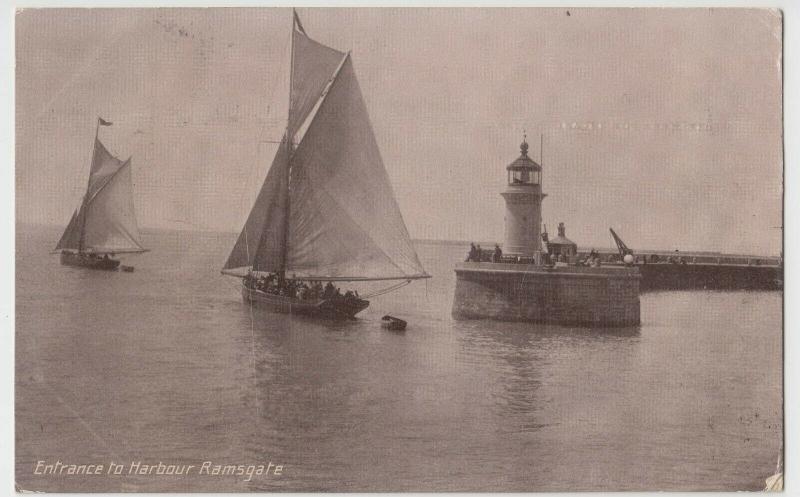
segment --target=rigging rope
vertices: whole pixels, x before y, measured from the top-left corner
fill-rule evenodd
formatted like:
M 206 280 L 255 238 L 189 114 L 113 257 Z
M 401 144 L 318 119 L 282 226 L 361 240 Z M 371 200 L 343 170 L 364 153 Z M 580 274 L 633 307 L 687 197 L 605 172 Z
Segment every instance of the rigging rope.
M 361 296 L 362 299 L 367 299 L 385 294 L 403 287 L 411 283 L 412 280 L 406 280 L 401 282 L 373 293 Z

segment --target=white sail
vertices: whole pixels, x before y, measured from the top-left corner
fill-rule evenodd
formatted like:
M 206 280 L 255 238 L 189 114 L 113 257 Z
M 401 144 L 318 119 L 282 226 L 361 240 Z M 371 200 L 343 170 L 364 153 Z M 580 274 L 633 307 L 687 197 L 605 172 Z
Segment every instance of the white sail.
M 276 272 L 280 270 L 281 266 L 285 229 L 285 209 L 287 189 L 286 183 L 288 176 L 288 148 L 285 138 L 280 145 L 269 171 L 243 229 L 224 267 L 224 272 L 242 276 L 255 266 L 255 271 Z M 259 263 L 255 263 L 257 254 Z
M 81 228 L 79 223 L 81 219 L 81 214 L 79 214 L 79 208 L 74 211 L 70 221 L 55 249 L 56 250 L 78 250 L 80 244 Z
M 131 162 L 129 158 L 108 180 L 102 188 L 98 190 L 86 207 L 86 219 L 84 229 L 84 250 L 90 252 L 111 253 L 134 252 L 140 252 L 145 250 L 139 242 L 140 236 L 134 210 L 131 167 Z
M 248 270 L 271 272 L 284 271 L 287 276 L 302 279 L 373 280 L 390 279 L 412 279 L 428 277 L 416 255 L 389 182 L 349 56 L 313 41 L 296 28 L 293 33 L 292 81 L 287 135 L 281 145 L 243 230 L 223 270 L 227 274 L 244 275 Z M 306 129 L 295 151 L 288 143 L 302 127 Z
M 292 158 L 290 224 L 286 271 L 304 277 L 351 279 L 383 279 L 420 277 L 425 275 L 411 242 L 384 167 L 350 57 L 347 57 Z
M 292 36 L 293 50 L 291 86 L 290 95 L 290 111 L 288 127 L 293 138 L 317 103 L 322 93 L 330 81 L 345 54 L 317 42 L 295 29 Z
M 96 253 L 120 253 L 145 251 L 140 242 L 140 236 L 135 216 L 131 168 L 131 160 L 121 161 L 109 153 L 100 141 L 96 139 L 87 191 L 81 206 L 74 214 L 56 249 Z
M 225 273 L 242 276 L 250 270 L 268 272 L 277 272 L 283 269 L 285 246 L 286 197 L 288 190 L 289 149 L 286 135 L 278 150 L 249 216 L 223 269 Z M 322 93 L 330 82 L 343 57 L 343 53 L 314 41 L 295 27 L 292 34 L 292 47 L 290 103 L 288 122 L 288 133 L 292 140 L 318 102 Z

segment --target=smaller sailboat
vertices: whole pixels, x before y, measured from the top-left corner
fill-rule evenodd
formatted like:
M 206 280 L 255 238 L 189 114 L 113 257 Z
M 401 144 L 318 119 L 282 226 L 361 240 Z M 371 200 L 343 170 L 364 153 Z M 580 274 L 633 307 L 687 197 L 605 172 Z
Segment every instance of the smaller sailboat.
M 80 206 L 75 210 L 69 223 L 54 251 L 60 253 L 60 264 L 102 270 L 116 270 L 121 262 L 113 258 L 117 254 L 147 252 L 140 242 L 140 236 L 135 215 L 131 169 L 131 158 L 123 161 L 112 155 L 98 138 L 100 126 L 109 126 L 113 124 L 98 117 L 91 165 L 87 189 Z

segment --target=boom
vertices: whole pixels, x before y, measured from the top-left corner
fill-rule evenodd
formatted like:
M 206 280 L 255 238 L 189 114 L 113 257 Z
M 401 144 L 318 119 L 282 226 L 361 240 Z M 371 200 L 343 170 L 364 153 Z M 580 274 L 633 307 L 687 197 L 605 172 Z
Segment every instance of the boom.
M 612 228 L 609 228 L 611 234 L 616 244 L 621 257 L 623 257 L 628 254 L 633 254 L 633 250 L 627 247 L 625 243 L 622 240 L 615 232 Z

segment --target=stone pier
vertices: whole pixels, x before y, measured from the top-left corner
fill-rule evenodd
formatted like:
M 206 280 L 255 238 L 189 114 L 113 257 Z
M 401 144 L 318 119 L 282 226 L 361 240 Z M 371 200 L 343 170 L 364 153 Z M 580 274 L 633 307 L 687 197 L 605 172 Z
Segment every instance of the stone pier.
M 519 264 L 476 262 L 458 263 L 455 270 L 457 278 L 452 313 L 454 319 L 486 319 L 606 327 L 623 327 L 640 325 L 639 283 L 641 277 L 637 267 L 594 267 L 560 266 L 553 267 Z

